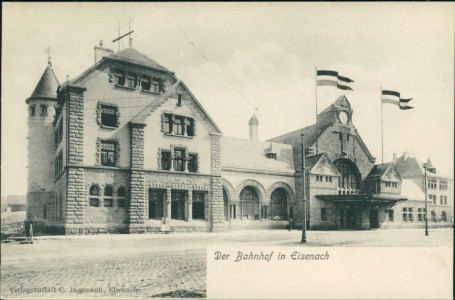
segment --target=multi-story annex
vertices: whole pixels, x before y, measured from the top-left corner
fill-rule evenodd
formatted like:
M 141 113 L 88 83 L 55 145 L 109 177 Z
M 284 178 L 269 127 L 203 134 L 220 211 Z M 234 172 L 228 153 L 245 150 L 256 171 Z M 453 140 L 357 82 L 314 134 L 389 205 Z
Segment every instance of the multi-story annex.
M 285 228 L 291 217 L 297 225 L 302 224 L 305 203 L 308 229 L 371 229 L 395 222 L 393 211 L 410 200 L 401 187 L 409 174 L 402 173 L 408 166 L 390 163 L 377 165 L 353 124 L 353 110 L 347 98 L 343 95 L 318 115 L 316 124 L 266 141 L 258 141 L 259 120 L 253 115 L 249 122 L 250 139 L 225 137 L 189 89 L 174 73 L 131 47 L 115 53 L 101 45 L 95 47 L 95 64 L 75 79 L 60 84 L 49 64 L 32 94 L 26 101 L 29 111 L 27 216 L 39 229 L 70 234 L 113 232 L 159 232 L 164 219 L 172 231 L 218 231 L 241 228 Z M 448 191 L 441 200 L 446 210 L 438 212 L 438 224 L 451 224 L 451 195 Z M 446 178 L 443 185 L 450 191 L 451 180 Z

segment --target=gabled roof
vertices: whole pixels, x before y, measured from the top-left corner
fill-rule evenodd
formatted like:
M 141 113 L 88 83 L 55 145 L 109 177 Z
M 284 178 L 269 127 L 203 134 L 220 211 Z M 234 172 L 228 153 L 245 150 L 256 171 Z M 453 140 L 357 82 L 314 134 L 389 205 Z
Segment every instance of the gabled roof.
M 411 177 L 422 176 L 424 173 L 423 166 L 422 168 L 423 164 L 421 161 L 414 157 L 410 157 L 406 155 L 402 155 L 404 156 L 399 157 L 396 162 L 395 165 L 395 169 L 397 170 L 401 177 Z
M 374 179 L 381 178 L 386 172 L 389 168 L 391 164 L 392 163 L 384 163 L 382 164 L 374 165 L 374 166 L 371 170 L 367 176 L 365 180 L 370 179 Z
M 277 154 L 276 159 L 272 158 L 267 158 L 265 154 L 270 144 L 269 142 L 223 136 L 221 139 L 221 165 L 223 169 L 234 170 L 275 172 L 286 173 L 290 175 L 294 175 L 294 160 L 292 146 L 284 144 L 274 143 L 273 146 Z
M 304 140 L 306 148 L 314 148 L 315 146 L 316 138 L 323 139 L 322 135 L 326 133 L 327 129 L 333 125 L 336 113 L 338 112 L 340 108 L 348 109 L 353 111 L 349 102 L 343 94 L 333 103 L 317 115 L 317 133 L 316 130 L 316 124 L 311 125 L 282 135 L 268 140 L 268 141 L 289 144 L 300 144 L 301 140 L 301 132 L 304 131 Z M 355 128 L 354 128 L 356 133 L 355 137 L 360 144 L 371 161 L 375 161 L 373 157 Z
M 219 128 L 204 109 L 187 87 L 181 80 L 179 80 L 165 92 L 156 98 L 135 116 L 129 121 L 133 124 L 146 124 L 146 118 L 159 107 L 160 107 L 169 96 L 174 95 L 178 86 L 180 86 L 188 92 L 194 102 L 196 107 L 200 110 L 202 114 L 209 122 L 215 129 L 215 132 L 210 132 L 213 133 L 221 134 L 221 130 Z
M 105 57 L 108 59 L 130 63 L 139 65 L 167 72 L 171 72 L 169 70 L 156 62 L 156 61 L 149 58 L 135 49 L 131 47 L 120 51 L 116 53 L 111 54 Z
M 57 99 L 57 91 L 59 83 L 50 64 L 48 65 L 40 79 L 31 96 L 27 100 L 35 99 L 40 98 L 53 99 Z
M 423 176 L 425 172 L 423 167 L 424 163 L 418 159 L 414 157 L 410 157 L 406 152 L 403 156 L 399 157 L 394 165 L 396 170 L 402 178 L 409 178 Z M 433 177 L 440 178 L 451 179 L 451 177 L 439 171 L 435 173 L 427 172 L 427 177 Z M 432 164 L 430 159 L 426 162 Z
M 319 160 L 324 154 L 325 153 L 321 153 L 313 155 L 309 156 L 306 156 L 305 161 L 305 167 L 307 170 L 311 170 L 313 167 Z
M 313 155 L 309 156 L 306 156 L 305 161 L 305 166 L 307 170 L 311 173 L 316 174 L 322 174 L 329 175 L 327 174 L 329 168 L 332 172 L 329 174 L 339 175 L 339 173 L 326 153 L 321 153 Z M 322 168 L 318 170 L 315 170 L 315 168 L 318 164 Z

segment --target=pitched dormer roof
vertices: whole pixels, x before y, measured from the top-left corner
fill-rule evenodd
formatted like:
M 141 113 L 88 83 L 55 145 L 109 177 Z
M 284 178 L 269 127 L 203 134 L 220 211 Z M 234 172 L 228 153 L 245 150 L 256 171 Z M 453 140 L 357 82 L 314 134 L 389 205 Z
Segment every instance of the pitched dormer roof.
M 392 171 L 393 172 L 397 175 L 397 178 L 401 180 L 400 176 L 399 175 L 396 171 L 393 166 L 393 163 L 385 163 L 381 164 L 375 165 L 365 179 L 365 180 L 382 179 L 383 176 Z
M 41 99 L 43 98 L 53 100 L 57 98 L 57 91 L 59 84 L 57 79 L 51 66 L 48 65 L 40 79 L 34 90 L 32 94 L 27 100 L 27 101 L 34 99 Z

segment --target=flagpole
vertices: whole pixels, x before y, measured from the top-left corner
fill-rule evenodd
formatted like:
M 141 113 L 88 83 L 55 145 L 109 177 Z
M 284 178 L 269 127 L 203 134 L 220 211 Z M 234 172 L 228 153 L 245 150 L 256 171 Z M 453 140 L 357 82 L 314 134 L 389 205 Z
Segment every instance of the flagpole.
M 382 87 L 380 87 L 380 94 L 381 112 L 381 163 L 383 163 L 383 156 L 384 152 L 383 141 L 383 111 L 382 94 Z
M 317 106 L 317 72 L 317 68 L 315 65 L 315 110 L 316 116 L 315 114 L 316 119 L 315 124 L 316 144 L 316 154 L 318 154 L 318 142 L 317 119 L 317 113 L 318 115 Z

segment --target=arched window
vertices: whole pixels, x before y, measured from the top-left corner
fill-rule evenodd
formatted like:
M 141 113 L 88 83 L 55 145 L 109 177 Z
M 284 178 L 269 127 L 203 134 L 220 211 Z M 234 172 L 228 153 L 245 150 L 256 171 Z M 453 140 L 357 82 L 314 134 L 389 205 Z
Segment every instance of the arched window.
M 99 187 L 96 185 L 92 185 L 90 188 L 90 196 L 89 205 L 94 207 L 98 207 L 99 205 Z
M 270 213 L 271 219 L 276 220 L 286 220 L 287 218 L 287 200 L 288 196 L 286 190 L 282 188 L 277 188 L 272 192 L 271 197 L 271 209 Z
M 241 202 L 242 218 L 247 219 L 253 219 L 251 220 L 259 219 L 259 199 L 258 195 L 256 191 L 253 187 L 249 186 L 244 188 L 241 192 L 240 197 Z
M 338 159 L 333 163 L 340 174 L 339 181 L 339 189 L 348 190 L 352 192 L 358 192 L 360 189 L 360 184 L 361 176 L 359 171 L 356 165 L 351 161 L 347 159 Z M 341 193 L 344 194 L 346 193 Z
M 119 187 L 117 191 L 117 206 L 120 207 L 126 207 L 126 189 L 123 187 Z
M 104 192 L 104 207 L 113 207 L 113 190 L 112 186 L 109 186 L 109 185 L 105 187 Z
M 447 222 L 447 215 L 445 211 L 442 211 L 441 214 L 441 221 L 443 222 Z

